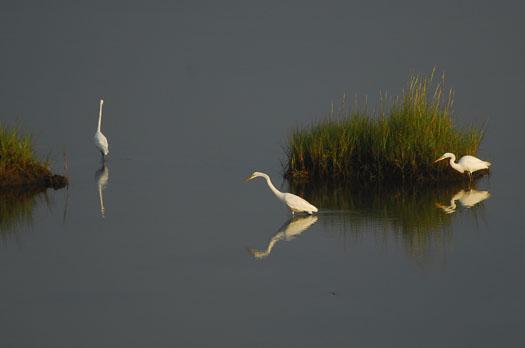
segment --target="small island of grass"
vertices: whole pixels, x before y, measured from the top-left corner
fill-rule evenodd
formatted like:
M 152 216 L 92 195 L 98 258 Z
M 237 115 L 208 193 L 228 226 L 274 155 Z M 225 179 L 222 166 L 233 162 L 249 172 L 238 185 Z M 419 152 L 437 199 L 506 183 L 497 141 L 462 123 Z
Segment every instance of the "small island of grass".
M 49 163 L 38 160 L 34 150 L 32 141 L 30 136 L 26 134 L 21 134 L 17 128 L 7 127 L 0 123 L 0 189 L 5 190 L 10 189 L 14 189 L 18 190 L 34 188 L 45 188 L 52 187 L 56 189 L 66 186 L 68 182 L 67 178 L 63 176 L 54 174 L 49 170 Z
M 397 182 L 452 181 L 463 181 L 469 178 L 456 172 L 445 163 L 437 164 L 433 162 L 445 152 L 452 152 L 460 157 L 464 155 L 475 155 L 483 137 L 483 130 L 479 127 L 459 128 L 454 125 L 452 112 L 453 98 L 453 90 L 445 90 L 444 78 L 436 79 L 434 72 L 429 76 L 412 75 L 409 80 L 401 96 L 396 98 L 380 98 L 377 110 L 371 112 L 368 106 L 348 108 L 344 99 L 340 110 L 330 112 L 326 118 L 307 127 L 296 129 L 290 134 L 286 150 L 287 160 L 285 175 L 289 180 L 324 181 L 348 181 L 352 180 L 384 182 L 391 181 Z

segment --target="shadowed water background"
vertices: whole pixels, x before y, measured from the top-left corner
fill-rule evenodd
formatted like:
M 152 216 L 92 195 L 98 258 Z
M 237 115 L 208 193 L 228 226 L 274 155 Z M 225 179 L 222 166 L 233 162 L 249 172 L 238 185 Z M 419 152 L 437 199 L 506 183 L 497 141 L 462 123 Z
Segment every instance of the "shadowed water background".
M 501 4 L 495 7 L 472 1 L 436 3 L 382 1 L 347 3 L 184 3 L 116 4 L 101 2 L 83 6 L 54 2 L 47 6 L 5 2 L 0 10 L 0 119 L 30 131 L 42 156 L 49 154 L 55 170 L 62 171 L 64 148 L 67 153 L 71 183 L 68 191 L 51 191 L 20 208 L 30 210 L 30 221 L 8 225 L 1 233 L 0 331 L 4 347 L 48 347 L 287 346 L 522 347 L 525 309 L 523 193 L 523 89 L 524 27 L 521 6 Z M 446 73 L 448 85 L 456 90 L 455 113 L 460 124 L 489 122 L 478 157 L 494 162 L 491 177 L 478 182 L 477 190 L 490 192 L 490 198 L 468 209 L 458 199 L 455 212 L 448 214 L 435 203 L 448 207 L 459 190 L 423 194 L 424 200 L 398 200 L 387 193 L 364 192 L 332 207 L 326 193 L 319 196 L 321 214 L 307 229 L 291 238 L 281 238 L 266 257 L 256 260 L 246 248 L 265 250 L 272 238 L 285 230 L 289 215 L 261 180 L 246 184 L 241 180 L 254 170 L 267 171 L 279 188 L 284 143 L 290 128 L 318 119 L 343 92 L 376 98 L 380 89 L 398 95 L 410 71 L 429 72 L 435 64 Z M 102 128 L 110 143 L 110 160 L 105 175 L 93 142 L 100 96 L 106 98 Z M 428 239 L 411 239 L 403 229 L 409 227 Z M 105 218 L 101 216 L 99 192 L 103 193 Z

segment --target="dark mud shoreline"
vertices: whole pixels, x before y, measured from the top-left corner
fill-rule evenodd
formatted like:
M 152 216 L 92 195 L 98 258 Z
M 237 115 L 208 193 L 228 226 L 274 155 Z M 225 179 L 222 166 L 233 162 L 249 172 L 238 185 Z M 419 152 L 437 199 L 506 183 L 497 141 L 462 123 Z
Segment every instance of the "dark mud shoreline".
M 52 188 L 56 190 L 63 188 L 69 185 L 69 181 L 67 177 L 62 175 L 54 174 L 50 173 L 47 173 L 36 176 L 32 176 L 28 178 L 18 178 L 15 180 L 11 180 L 10 178 L 0 177 L 0 193 L 3 191 L 21 191 L 44 190 L 48 188 Z

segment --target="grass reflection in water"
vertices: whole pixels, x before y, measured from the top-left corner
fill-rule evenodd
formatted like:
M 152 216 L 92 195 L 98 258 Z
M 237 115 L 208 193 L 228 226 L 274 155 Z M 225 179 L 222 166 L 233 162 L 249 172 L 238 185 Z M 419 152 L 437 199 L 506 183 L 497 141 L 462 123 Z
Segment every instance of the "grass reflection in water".
M 385 232 L 392 231 L 396 237 L 404 242 L 410 254 L 420 255 L 433 246 L 446 244 L 450 239 L 453 217 L 451 213 L 456 212 L 458 208 L 455 202 L 459 201 L 463 208 L 478 208 L 483 206 L 478 204 L 491 196 L 488 192 L 465 187 L 461 184 L 449 184 L 444 186 L 420 185 L 405 186 L 400 184 L 384 186 L 376 185 L 309 185 L 291 184 L 291 190 L 302 195 L 319 206 L 331 216 L 327 219 L 320 219 L 328 224 L 339 226 L 343 232 L 348 230 L 360 233 L 369 230 L 363 227 L 371 226 L 377 230 Z
M 31 226 L 33 220 L 32 218 L 34 209 L 39 203 L 43 201 L 47 202 L 46 190 L 42 188 L 33 188 L 35 189 L 23 190 L 0 190 L 0 239 L 7 240 L 20 230 Z

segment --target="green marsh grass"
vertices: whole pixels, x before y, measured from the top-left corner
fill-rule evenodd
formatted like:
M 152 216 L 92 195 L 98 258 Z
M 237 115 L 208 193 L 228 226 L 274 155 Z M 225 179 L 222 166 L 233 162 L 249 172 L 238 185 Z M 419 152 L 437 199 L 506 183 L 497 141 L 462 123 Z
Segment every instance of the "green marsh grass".
M 52 174 L 47 161 L 43 162 L 38 159 L 35 153 L 33 143 L 30 135 L 22 134 L 18 128 L 8 127 L 0 124 L 0 188 L 29 186 L 64 187 L 68 180 L 64 177 Z
M 434 70 L 429 76 L 411 75 L 401 97 L 389 98 L 381 96 L 376 111 L 371 111 L 366 103 L 362 106 L 356 105 L 349 107 L 344 98 L 340 110 L 330 112 L 326 118 L 303 128 L 294 129 L 289 136 L 286 148 L 287 163 L 284 169 L 286 178 L 293 180 L 298 179 L 310 181 L 346 181 L 355 179 L 362 181 L 460 181 L 468 178 L 452 170 L 447 163 L 434 163 L 435 159 L 446 152 L 453 152 L 459 157 L 467 154 L 476 155 L 483 136 L 483 130 L 479 127 L 458 128 L 455 124 L 452 110 L 454 98 L 453 91 L 445 89 L 444 77 L 436 78 Z

